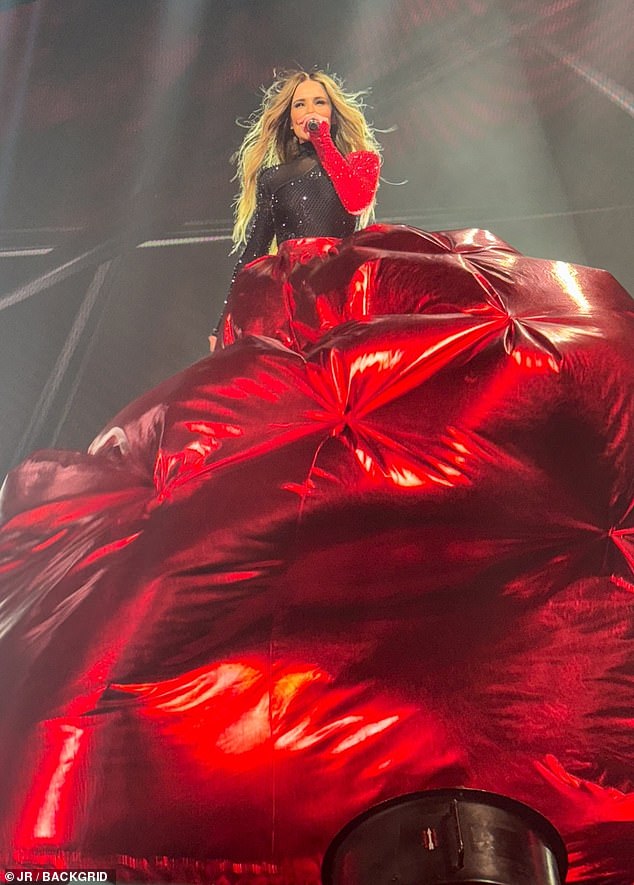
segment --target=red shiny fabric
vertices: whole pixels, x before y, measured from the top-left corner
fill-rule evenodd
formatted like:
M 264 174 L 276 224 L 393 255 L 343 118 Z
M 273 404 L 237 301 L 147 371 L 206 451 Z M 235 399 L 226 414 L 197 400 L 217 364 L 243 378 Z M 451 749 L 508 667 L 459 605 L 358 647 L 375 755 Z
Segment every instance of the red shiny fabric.
M 39 452 L 11 474 L 5 486 L 0 541 L 0 776 L 0 855 L 25 860 L 56 856 L 58 864 L 111 858 L 134 879 L 158 868 L 210 882 L 314 882 L 320 855 L 341 826 L 372 803 L 409 791 L 462 785 L 503 793 L 533 806 L 556 824 L 570 848 L 570 882 L 631 884 L 634 807 L 632 748 L 634 537 L 634 316 L 629 295 L 604 271 L 524 257 L 486 231 L 433 232 L 377 225 L 344 240 L 295 241 L 246 267 L 234 285 L 219 350 L 126 408 L 98 438 L 90 454 Z
M 328 123 L 322 120 L 317 131 L 309 134 L 322 166 L 331 180 L 343 206 L 350 214 L 361 214 L 373 201 L 378 187 L 380 167 L 380 157 L 372 151 L 355 151 L 343 156 L 336 147 L 331 137 Z

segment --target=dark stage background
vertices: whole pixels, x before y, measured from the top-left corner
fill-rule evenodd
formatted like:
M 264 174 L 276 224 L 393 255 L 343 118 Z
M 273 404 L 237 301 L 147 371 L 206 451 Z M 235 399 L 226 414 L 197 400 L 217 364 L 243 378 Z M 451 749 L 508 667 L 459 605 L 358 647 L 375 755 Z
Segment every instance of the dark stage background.
M 355 89 L 371 87 L 369 117 L 383 130 L 384 163 L 377 218 L 432 229 L 487 227 L 525 253 L 607 268 L 632 292 L 634 285 L 632 254 L 634 86 L 634 19 L 630 0 L 384 0 L 305 2 L 158 0 L 39 0 L 0 4 L 0 302 L 0 468 L 4 470 L 37 446 L 85 447 L 108 418 L 134 396 L 206 354 L 207 336 L 224 300 L 233 261 L 228 255 L 233 183 L 229 159 L 242 137 L 235 118 L 247 116 L 258 104 L 260 84 L 270 82 L 275 67 L 326 65 Z

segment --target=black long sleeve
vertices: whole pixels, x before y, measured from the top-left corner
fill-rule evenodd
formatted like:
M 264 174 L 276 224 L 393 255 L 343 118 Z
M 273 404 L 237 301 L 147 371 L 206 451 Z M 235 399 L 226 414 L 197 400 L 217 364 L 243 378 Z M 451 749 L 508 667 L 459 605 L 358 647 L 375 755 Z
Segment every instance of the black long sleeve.
M 232 277 L 232 285 L 241 268 L 256 258 L 268 253 L 275 234 L 275 230 L 272 206 L 270 184 L 270 175 L 265 174 L 269 171 L 265 170 L 260 174 L 256 196 L 256 208 L 249 225 L 246 244 L 235 266 Z

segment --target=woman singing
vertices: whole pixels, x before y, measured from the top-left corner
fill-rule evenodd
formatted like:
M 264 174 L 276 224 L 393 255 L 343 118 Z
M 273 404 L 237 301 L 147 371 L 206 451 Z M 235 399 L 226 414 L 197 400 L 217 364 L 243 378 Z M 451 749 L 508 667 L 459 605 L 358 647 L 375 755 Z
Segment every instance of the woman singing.
M 242 250 L 233 275 L 233 283 L 244 266 L 268 253 L 274 240 L 278 246 L 299 239 L 319 237 L 343 238 L 371 219 L 379 180 L 380 148 L 364 115 L 361 94 L 346 92 L 338 80 L 321 71 L 282 72 L 265 92 L 261 106 L 250 120 L 247 133 L 236 157 L 240 191 L 235 203 L 234 252 Z M 222 340 L 225 345 L 231 338 L 226 329 L 227 315 L 225 311 Z M 228 310 L 232 307 L 230 295 Z

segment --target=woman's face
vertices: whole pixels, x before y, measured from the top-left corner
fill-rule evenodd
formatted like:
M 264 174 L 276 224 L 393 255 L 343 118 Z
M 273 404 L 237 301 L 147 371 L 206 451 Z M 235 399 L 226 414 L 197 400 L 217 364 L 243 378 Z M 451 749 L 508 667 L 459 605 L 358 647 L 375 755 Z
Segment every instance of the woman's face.
M 293 132 L 301 142 L 309 141 L 309 137 L 306 127 L 309 121 L 313 119 L 320 121 L 324 120 L 331 124 L 332 106 L 326 91 L 322 84 L 310 79 L 302 81 L 296 88 L 291 103 L 290 115 Z

